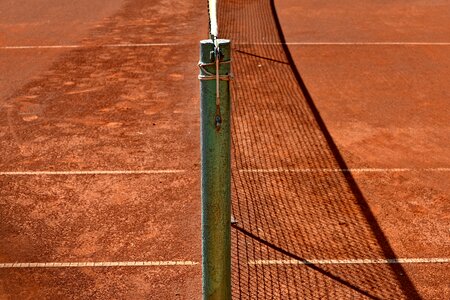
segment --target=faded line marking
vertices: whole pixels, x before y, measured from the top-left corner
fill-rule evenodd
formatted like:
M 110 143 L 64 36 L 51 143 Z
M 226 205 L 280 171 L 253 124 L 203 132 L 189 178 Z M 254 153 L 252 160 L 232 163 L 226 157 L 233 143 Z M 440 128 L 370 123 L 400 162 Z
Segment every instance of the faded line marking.
M 338 173 L 342 172 L 359 173 L 382 172 L 420 172 L 424 171 L 429 172 L 449 172 L 450 168 L 365 168 L 335 169 L 330 168 L 316 169 L 311 169 L 307 168 L 303 169 L 293 169 L 276 168 L 272 169 L 240 169 L 239 172 L 244 173 L 281 173 L 285 172 L 302 173 Z
M 76 171 L 20 171 L 4 172 L 0 172 L 0 176 L 11 176 L 32 175 L 118 175 L 141 174 L 164 174 L 183 173 L 187 170 L 169 169 L 164 170 L 106 170 Z
M 450 42 L 290 42 L 286 43 L 256 42 L 251 42 L 247 43 L 243 42 L 239 43 L 239 42 L 234 45 L 249 46 L 267 45 L 270 46 L 280 45 L 297 46 L 318 46 L 322 45 L 326 46 L 341 45 L 343 46 L 350 45 L 372 46 L 377 45 L 399 45 L 422 46 L 450 46 Z M 11 46 L 1 46 L 0 50 L 9 50 L 32 49 L 56 49 L 79 48 L 102 48 L 137 47 L 150 47 L 171 46 L 194 45 L 193 43 L 183 43 L 132 43 L 116 44 L 94 45 L 33 45 Z
M 125 262 L 55 262 L 33 263 L 0 263 L 0 268 L 55 268 L 78 267 L 133 267 L 140 266 L 138 267 L 153 266 L 191 266 L 198 265 L 198 262 L 190 261 L 127 261 Z
M 101 87 L 93 87 L 95 88 L 91 88 L 82 90 L 76 90 L 67 92 L 64 94 L 71 95 L 86 93 L 93 92 L 101 89 Z
M 322 45 L 326 46 L 330 45 L 331 46 L 343 46 L 350 45 L 374 46 L 378 45 L 382 46 L 387 45 L 399 45 L 422 46 L 449 46 L 450 42 L 295 42 L 279 43 L 263 42 L 259 43 L 258 42 L 254 43 L 234 43 L 237 45 L 250 45 L 248 46 L 255 45 L 280 45 L 297 46 L 295 45 L 303 46 L 307 46 L 309 45 L 314 46 L 318 46 Z
M 29 49 L 56 49 L 75 48 L 81 48 L 84 46 L 80 45 L 43 45 L 39 46 L 38 45 L 34 46 L 4 46 L 0 47 L 0 49 L 5 50 L 10 50 Z
M 399 258 L 397 259 L 345 259 L 341 260 L 337 259 L 322 259 L 300 260 L 255 260 L 247 262 L 250 265 L 325 265 L 358 264 L 401 264 L 438 263 L 450 263 L 450 258 Z
M 190 45 L 194 45 L 194 43 L 183 43 L 179 42 L 181 43 L 135 43 L 115 44 L 111 44 L 103 45 L 103 47 L 113 47 L 111 48 L 120 47 L 150 47 L 167 46 L 171 46 Z
M 81 48 L 108 48 L 131 47 L 151 47 L 170 46 L 191 45 L 195 45 L 192 43 L 141 43 L 143 44 L 137 43 L 131 43 L 127 44 L 117 44 L 95 45 L 34 45 L 12 46 L 4 46 L 0 47 L 1 50 L 9 50 L 32 49 L 60 49 Z

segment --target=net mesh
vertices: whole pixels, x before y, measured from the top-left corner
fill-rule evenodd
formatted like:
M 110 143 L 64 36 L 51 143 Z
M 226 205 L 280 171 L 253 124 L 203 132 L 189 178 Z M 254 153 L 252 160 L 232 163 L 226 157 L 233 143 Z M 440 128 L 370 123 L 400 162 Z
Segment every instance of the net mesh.
M 233 213 L 238 223 L 233 228 L 232 290 L 234 299 L 379 299 L 403 299 L 414 296 L 409 291 L 414 289 L 400 266 L 383 264 L 373 265 L 257 265 L 255 261 L 330 259 L 385 258 L 394 254 L 351 175 L 340 172 L 270 172 L 270 170 L 313 169 L 335 169 L 344 168 L 342 159 L 314 107 L 313 101 L 292 63 L 281 32 L 273 0 L 230 0 L 218 2 L 218 20 L 221 25 L 221 38 L 233 40 L 233 65 L 235 80 L 231 87 L 233 95 L 232 138 L 233 146 L 233 195 L 232 199 Z

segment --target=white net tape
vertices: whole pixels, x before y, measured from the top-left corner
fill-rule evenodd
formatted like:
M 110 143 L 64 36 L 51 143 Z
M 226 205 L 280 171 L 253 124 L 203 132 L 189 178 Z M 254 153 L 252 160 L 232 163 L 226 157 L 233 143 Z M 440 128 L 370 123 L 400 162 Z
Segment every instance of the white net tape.
M 219 83 L 220 79 L 219 70 L 220 51 L 218 45 L 218 34 L 217 11 L 217 0 L 208 0 L 209 15 L 210 27 L 210 37 L 215 45 L 215 55 L 216 75 L 215 73 L 216 79 L 216 105 L 219 111 L 220 107 L 220 94 Z
M 208 4 L 209 6 L 209 12 L 210 28 L 210 32 L 211 38 L 214 42 L 215 41 L 218 39 L 218 32 L 217 13 L 217 0 L 209 0 Z

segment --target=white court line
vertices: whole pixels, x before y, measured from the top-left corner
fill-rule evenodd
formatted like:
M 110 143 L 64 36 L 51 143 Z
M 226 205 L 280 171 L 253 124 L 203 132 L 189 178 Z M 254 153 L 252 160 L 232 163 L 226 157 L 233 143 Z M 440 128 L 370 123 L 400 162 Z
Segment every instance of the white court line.
M 343 172 L 358 173 L 383 172 L 420 172 L 424 171 L 429 172 L 449 172 L 450 168 L 365 168 L 335 169 L 330 168 L 316 169 L 305 168 L 303 169 L 293 169 L 277 168 L 272 169 L 242 169 L 238 172 L 245 173 L 281 173 L 285 172 L 287 173 L 291 172 L 296 173 L 339 173 Z
M 12 46 L 4 46 L 0 47 L 0 49 L 5 50 L 10 50 L 31 49 L 50 49 L 85 48 L 109 48 L 132 47 L 151 47 L 170 46 L 190 45 L 189 44 L 195 45 L 192 43 L 129 43 L 127 44 L 117 44 L 95 45 L 38 45 L 34 45 Z
M 264 42 L 258 43 L 258 42 L 240 43 L 238 42 L 234 45 L 251 46 L 265 45 L 272 46 L 278 45 L 299 46 L 322 46 L 320 45 L 329 46 L 337 45 L 336 46 L 356 45 L 367 46 L 374 46 L 378 45 L 382 46 L 389 45 L 424 46 L 450 46 L 450 42 L 378 42 L 298 42 L 278 43 Z M 9 50 L 32 49 L 59 49 L 82 48 L 109 48 L 132 47 L 156 47 L 167 46 L 198 45 L 195 43 L 183 43 L 131 43 L 117 44 L 95 45 L 35 45 L 1 46 L 0 50 Z
M 118 47 L 150 47 L 167 46 L 171 46 L 190 45 L 194 45 L 194 43 L 129 43 L 127 44 L 109 44 L 102 46 L 105 47 L 109 47 L 113 48 Z
M 407 168 L 372 168 L 338 169 L 331 169 L 327 168 L 321 169 L 291 169 L 275 168 L 273 169 L 240 169 L 239 172 L 244 173 L 290 173 L 288 172 L 297 173 L 338 173 L 342 172 L 361 173 L 392 172 L 420 172 L 424 171 L 429 172 L 449 172 L 450 168 L 425 168 L 421 169 Z M 186 172 L 186 170 L 178 169 L 162 169 L 158 170 L 97 170 L 75 171 L 10 171 L 0 172 L 0 176 L 20 176 L 29 175 L 33 176 L 38 175 L 121 175 L 144 174 L 173 174 Z
M 395 45 L 418 46 L 449 46 L 450 42 L 298 42 L 276 43 L 270 42 L 242 43 L 234 43 L 237 45 L 250 45 L 248 46 L 255 45 L 280 45 L 297 46 L 295 45 L 304 46 L 309 46 L 307 45 L 316 46 L 322 46 L 320 45 L 329 46 L 327 45 L 334 46 L 332 45 L 341 46 L 353 45 L 370 46 L 374 46 L 378 45 L 382 46 L 389 45 Z
M 250 265 L 329 265 L 362 264 L 419 264 L 426 263 L 424 264 L 437 263 L 450 263 L 450 258 L 399 258 L 397 259 L 341 259 L 343 260 L 335 259 L 322 259 L 300 260 L 255 260 L 247 262 Z
M 0 269 L 3 268 L 50 268 L 85 267 L 133 267 L 166 266 L 191 266 L 198 265 L 198 262 L 190 261 L 128 261 L 124 262 L 55 262 L 33 263 L 0 263 Z
M 0 49 L 5 50 L 9 50 L 28 49 L 55 49 L 74 48 L 81 48 L 84 46 L 80 45 L 37 45 L 33 46 L 4 46 L 0 47 Z
M 78 171 L 20 171 L 0 172 L 0 176 L 12 176 L 33 175 L 121 175 L 144 174 L 168 174 L 181 173 L 186 172 L 186 170 L 172 169 L 162 169 L 160 170 L 100 170 Z

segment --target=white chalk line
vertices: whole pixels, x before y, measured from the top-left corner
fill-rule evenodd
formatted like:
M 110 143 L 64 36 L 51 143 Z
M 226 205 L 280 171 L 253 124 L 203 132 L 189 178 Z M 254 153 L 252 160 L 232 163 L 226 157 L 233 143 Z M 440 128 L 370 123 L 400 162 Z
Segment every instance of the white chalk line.
M 234 45 L 251 46 L 265 45 L 270 46 L 282 45 L 295 46 L 348 46 L 346 45 L 377 46 L 401 45 L 410 46 L 450 46 L 450 42 L 292 42 L 284 43 L 262 42 L 243 42 L 239 43 L 234 43 Z M 39 45 L 28 45 L 6 46 L 1 46 L 0 50 L 9 50 L 32 49 L 60 49 L 83 48 L 109 48 L 132 47 L 152 47 L 198 45 L 193 43 L 125 43 L 121 44 L 91 45 Z
M 172 46 L 176 46 L 194 44 L 192 43 L 129 43 L 125 44 L 117 44 L 95 45 L 34 45 L 12 46 L 4 46 L 0 47 L 0 49 L 5 50 L 10 50 L 31 49 L 60 49 L 83 48 L 109 48 L 132 47 L 151 47 Z
M 173 169 L 162 169 L 160 170 L 97 170 L 75 171 L 20 171 L 0 172 L 0 176 L 21 176 L 28 175 L 32 176 L 39 175 L 123 175 L 146 174 L 172 174 L 183 173 L 187 170 Z
M 288 172 L 297 173 L 346 173 L 344 172 L 353 173 L 368 173 L 375 172 L 373 173 L 394 172 L 449 172 L 450 168 L 351 168 L 347 169 L 331 168 L 325 168 L 319 169 L 307 168 L 299 169 L 295 168 L 291 169 L 287 168 L 275 168 L 271 169 L 242 169 L 238 172 L 245 173 L 290 173 Z
M 404 172 L 449 172 L 450 168 L 361 168 L 339 169 L 324 168 L 322 169 L 311 169 L 307 168 L 303 169 L 293 169 L 276 168 L 272 169 L 240 169 L 239 173 L 320 173 L 340 173 L 344 172 L 357 173 Z M 187 172 L 186 170 L 178 169 L 161 169 L 157 170 L 107 170 L 63 171 L 8 171 L 0 172 L 0 176 L 23 176 L 30 175 L 28 176 L 49 175 L 122 175 L 145 174 L 174 174 Z
M 11 50 L 30 49 L 57 49 L 76 48 L 81 48 L 84 46 L 78 45 L 37 45 L 33 46 L 4 46 L 0 47 L 0 49 L 5 50 Z
M 3 268 L 69 268 L 92 267 L 148 267 L 171 266 L 191 266 L 198 265 L 198 262 L 190 261 L 127 261 L 123 262 L 55 262 L 33 263 L 0 263 L 0 269 Z
M 446 263 L 450 263 L 450 258 L 398 258 L 394 259 L 330 259 L 322 259 L 300 260 L 253 260 L 248 262 L 249 265 L 337 265 L 360 264 L 369 264 L 367 265 L 376 264 L 423 264 Z
M 250 45 L 248 46 L 255 45 L 280 45 L 297 46 L 295 45 L 304 46 L 336 46 L 358 45 L 365 46 L 385 46 L 396 45 L 403 46 L 401 45 L 410 46 L 449 46 L 450 42 L 292 42 L 282 43 L 262 42 L 258 42 L 254 43 L 248 42 L 250 43 L 235 43 L 238 45 Z

